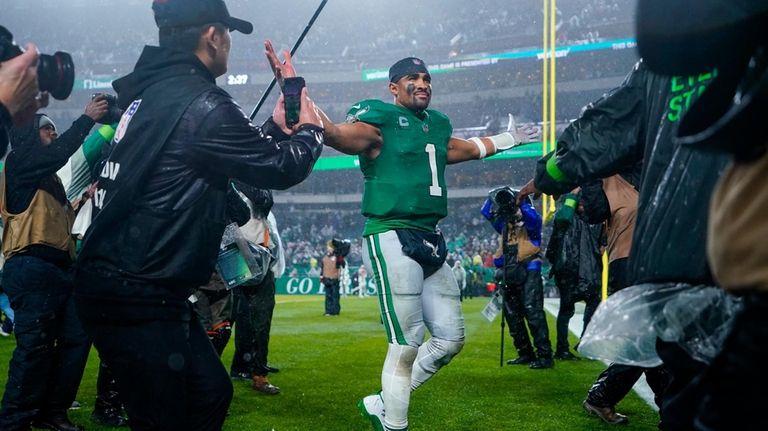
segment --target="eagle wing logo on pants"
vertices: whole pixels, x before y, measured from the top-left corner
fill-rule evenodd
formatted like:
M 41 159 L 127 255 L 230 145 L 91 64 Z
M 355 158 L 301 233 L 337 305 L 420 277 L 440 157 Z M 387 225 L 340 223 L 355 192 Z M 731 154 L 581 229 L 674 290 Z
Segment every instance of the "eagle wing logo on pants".
M 424 241 L 423 239 L 423 244 L 428 247 L 432 250 L 432 256 L 436 258 L 439 258 L 439 256 L 437 252 L 438 251 L 438 247 L 435 245 L 434 245 L 425 239 Z

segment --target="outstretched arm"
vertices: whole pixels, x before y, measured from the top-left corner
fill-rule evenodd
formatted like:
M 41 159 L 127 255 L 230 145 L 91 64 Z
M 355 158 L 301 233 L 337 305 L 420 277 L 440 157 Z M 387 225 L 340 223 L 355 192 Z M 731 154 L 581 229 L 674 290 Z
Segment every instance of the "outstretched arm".
M 485 137 L 475 137 L 468 139 L 463 139 L 455 137 L 451 137 L 448 145 L 448 163 L 452 164 L 470 160 L 482 159 L 500 152 L 508 150 L 517 146 L 535 141 L 539 133 L 535 127 L 531 126 L 523 126 L 518 128 L 514 123 L 514 119 L 510 114 L 510 120 L 507 131 L 497 135 Z
M 334 124 L 321 109 L 319 111 L 321 118 L 325 127 L 325 144 L 334 148 L 343 153 L 355 155 L 363 154 L 370 158 L 375 158 L 380 150 L 383 140 L 380 129 L 366 122 L 358 121 L 338 124 Z

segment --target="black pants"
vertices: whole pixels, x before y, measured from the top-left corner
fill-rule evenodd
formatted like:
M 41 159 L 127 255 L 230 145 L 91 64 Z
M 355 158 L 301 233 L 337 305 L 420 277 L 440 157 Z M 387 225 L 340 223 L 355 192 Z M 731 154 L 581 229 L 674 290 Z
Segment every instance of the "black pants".
M 8 376 L 0 413 L 0 429 L 5 431 L 26 430 L 35 415 L 56 412 L 65 412 L 75 398 L 83 373 L 90 347 L 90 343 L 77 316 L 72 296 L 73 286 L 70 272 L 36 257 L 17 255 L 5 261 L 3 276 L 3 290 L 7 293 L 15 313 L 16 347 L 10 360 Z
M 120 394 L 131 422 L 131 430 L 221 430 L 233 393 L 231 381 L 196 316 L 193 312 L 190 321 L 159 320 L 127 322 L 101 321 L 84 321 L 87 332 L 93 336 L 94 344 L 103 360 L 108 364 L 115 377 Z
M 662 399 L 670 383 L 670 375 L 665 367 L 646 368 L 619 364 L 612 364 L 600 374 L 588 392 L 587 401 L 594 405 L 601 407 L 613 407 L 626 396 L 644 372 L 647 382 L 654 393 L 656 405 L 664 412 Z M 609 266 L 609 279 L 608 292 L 612 294 L 628 286 L 627 271 L 627 258 L 614 260 Z
M 219 356 L 221 356 L 226 347 L 231 336 L 233 317 L 233 292 L 226 289 L 212 290 L 200 288 L 195 291 L 194 295 L 197 299 L 193 307 L 214 348 Z
M 552 350 L 545 313 L 543 309 L 543 288 L 540 271 L 527 271 L 526 280 L 523 285 L 509 286 L 504 289 L 504 317 L 507 322 L 512 339 L 519 356 L 533 356 L 533 348 L 528 333 L 529 329 L 533 339 L 538 357 L 547 358 L 552 358 Z M 526 320 L 528 328 L 526 329 Z
M 336 315 L 340 314 L 340 284 L 339 279 L 333 279 L 325 278 L 324 284 L 325 288 L 325 314 Z
M 658 355 L 662 359 L 663 365 L 669 374 L 669 383 L 664 391 L 660 413 L 661 419 L 660 430 L 691 430 L 693 419 L 701 403 L 701 394 L 698 388 L 692 391 L 693 387 L 691 385 L 695 378 L 705 370 L 706 365 L 691 358 L 685 350 L 675 343 L 668 343 L 657 339 L 656 348 Z
M 272 271 L 269 271 L 260 285 L 241 285 L 234 289 L 233 319 L 235 326 L 235 351 L 231 367 L 231 373 L 247 373 L 251 375 L 265 376 L 267 372 L 269 345 L 272 318 L 275 305 L 275 280 Z
M 560 303 L 557 318 L 557 336 L 556 351 L 560 353 L 565 352 L 569 352 L 569 346 L 568 337 L 569 333 L 568 326 L 569 322 L 575 313 L 575 303 L 581 301 L 585 301 L 586 305 L 583 316 L 583 324 L 582 337 L 590 320 L 600 303 L 599 287 L 595 286 L 592 292 L 577 292 L 577 286 L 578 280 L 572 277 L 562 276 L 556 276 L 556 282 L 560 295 Z
M 640 377 L 645 373 L 648 384 L 654 393 L 657 406 L 662 409 L 662 397 L 669 382 L 669 376 L 664 367 L 646 368 L 613 363 L 600 374 L 588 392 L 587 401 L 591 404 L 601 407 L 613 407 L 621 401 L 631 390 Z
M 101 360 L 97 378 L 97 392 L 96 401 L 94 406 L 94 410 L 104 412 L 121 414 L 123 409 L 123 405 L 120 399 L 115 379 L 111 371 L 104 361 Z
M 723 349 L 699 380 L 698 384 L 703 400 L 695 422 L 695 429 L 711 431 L 718 430 L 768 430 L 768 416 L 762 411 L 766 406 L 766 388 L 768 388 L 768 374 L 765 361 L 768 356 L 768 293 L 750 293 L 744 297 L 744 308 L 736 318 L 732 331 L 726 340 Z

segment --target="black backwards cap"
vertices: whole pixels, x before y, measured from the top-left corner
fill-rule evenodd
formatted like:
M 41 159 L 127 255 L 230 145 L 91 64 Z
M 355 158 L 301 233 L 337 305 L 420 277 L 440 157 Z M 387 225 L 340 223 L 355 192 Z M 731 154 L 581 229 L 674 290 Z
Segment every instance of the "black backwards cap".
M 424 73 L 430 75 L 423 60 L 415 57 L 408 57 L 398 61 L 389 68 L 389 78 L 390 82 L 395 83 L 405 76 L 417 73 Z
M 225 25 L 231 30 L 236 30 L 245 34 L 251 34 L 254 26 L 249 22 L 231 16 L 223 0 L 153 0 L 152 7 L 156 24 L 160 28 L 185 27 L 215 23 L 221 23 Z

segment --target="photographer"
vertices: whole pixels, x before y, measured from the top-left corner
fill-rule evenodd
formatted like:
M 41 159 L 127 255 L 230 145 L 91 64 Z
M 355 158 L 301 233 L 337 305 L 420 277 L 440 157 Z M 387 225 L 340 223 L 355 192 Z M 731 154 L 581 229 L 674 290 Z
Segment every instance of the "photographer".
M 234 288 L 233 322 L 236 327 L 235 336 L 235 350 L 230 371 L 231 378 L 251 380 L 253 390 L 268 395 L 276 395 L 280 393 L 280 388 L 272 384 L 267 377 L 269 373 L 275 373 L 280 370 L 268 365 L 268 356 L 271 326 L 275 304 L 275 279 L 281 275 L 285 268 L 282 247 L 275 218 L 271 211 L 274 202 L 271 190 L 259 189 L 237 181 L 237 187 L 247 199 L 249 206 L 249 220 L 240 230 L 251 246 L 252 251 L 269 255 L 262 259 L 256 258 L 257 262 L 263 263 L 261 275 Z
M 543 286 L 541 278 L 541 263 L 540 256 L 542 220 L 528 199 L 518 205 L 516 203 L 518 192 L 508 187 L 503 187 L 491 191 L 480 212 L 501 235 L 499 248 L 495 256 L 494 263 L 502 272 L 502 282 L 504 305 L 504 316 L 509 326 L 509 330 L 518 353 L 518 358 L 507 361 L 509 365 L 529 364 L 532 369 L 552 368 L 554 364 L 546 317 L 543 308 Z M 536 348 L 535 355 L 526 328 L 526 320 Z
M 342 241 L 337 239 L 333 239 L 327 242 L 327 254 L 322 258 L 321 280 L 325 288 L 325 316 L 334 316 L 340 314 L 340 268 L 346 267 L 345 257 L 349 251 L 349 241 Z
M 562 199 L 562 205 L 555 214 L 553 231 L 547 247 L 546 256 L 551 265 L 550 277 L 554 277 L 560 294 L 560 301 L 557 319 L 557 337 L 555 358 L 561 360 L 575 360 L 580 359 L 570 352 L 568 337 L 568 325 L 575 312 L 575 302 L 584 301 L 586 305 L 583 315 L 583 333 L 600 302 L 602 266 L 601 245 L 603 226 L 599 224 L 591 225 L 587 220 L 585 204 L 581 197 L 582 190 L 577 189 Z
M 5 228 L 3 232 L 3 253 L 6 258 L 3 274 L 3 289 L 8 295 L 16 317 L 17 346 L 10 363 L 9 375 L 0 413 L 0 430 L 26 429 L 33 421 L 36 426 L 57 429 L 72 430 L 79 429 L 68 420 L 67 411 L 75 397 L 85 365 L 90 344 L 75 313 L 70 270 L 75 254 L 75 245 L 71 235 L 74 212 L 67 199 L 64 187 L 56 172 L 82 144 L 94 123 L 106 114 L 108 107 L 105 98 L 100 95 L 89 102 L 83 115 L 75 121 L 70 129 L 59 137 L 53 120 L 39 113 L 30 125 L 10 129 L 12 150 L 8 156 L 0 182 L 0 205 Z

